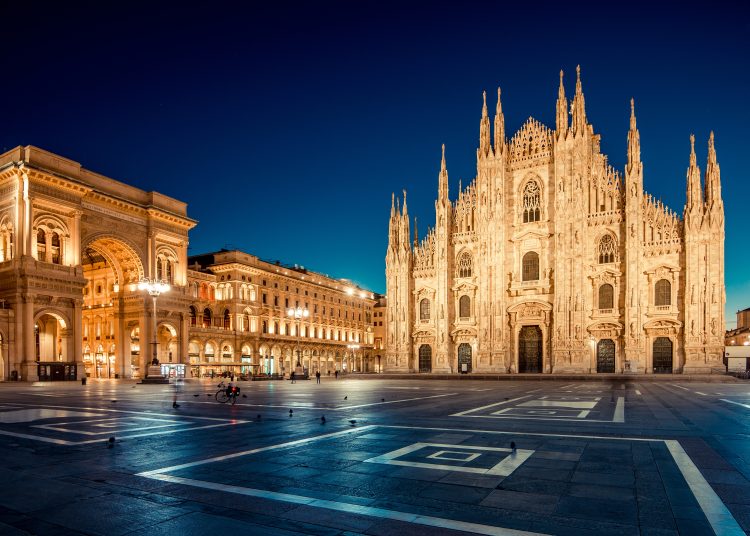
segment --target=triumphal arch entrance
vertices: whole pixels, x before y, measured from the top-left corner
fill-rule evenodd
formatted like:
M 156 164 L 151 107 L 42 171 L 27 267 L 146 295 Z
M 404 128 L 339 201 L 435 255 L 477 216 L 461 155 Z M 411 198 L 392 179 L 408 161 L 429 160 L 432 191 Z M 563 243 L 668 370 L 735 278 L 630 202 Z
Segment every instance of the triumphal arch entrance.
M 1 379 L 44 380 L 75 380 L 86 376 L 94 378 L 143 377 L 155 350 L 161 363 L 186 363 L 188 339 L 187 252 L 188 232 L 197 222 L 187 217 L 186 204 L 156 192 L 147 192 L 84 169 L 78 163 L 31 146 L 19 147 L 0 155 L 0 362 Z M 143 279 L 166 281 L 171 288 L 157 298 L 155 318 L 152 296 L 137 287 Z

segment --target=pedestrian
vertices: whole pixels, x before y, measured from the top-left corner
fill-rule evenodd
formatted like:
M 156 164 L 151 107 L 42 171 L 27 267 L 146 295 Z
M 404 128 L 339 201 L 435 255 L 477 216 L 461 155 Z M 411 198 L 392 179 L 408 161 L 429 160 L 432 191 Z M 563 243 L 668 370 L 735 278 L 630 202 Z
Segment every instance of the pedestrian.
M 181 390 L 182 381 L 178 378 L 175 378 L 173 393 L 173 402 L 172 406 L 174 410 L 180 407 L 180 405 L 177 400 L 178 396 L 178 394 Z
M 293 370 L 290 375 L 290 379 L 292 384 L 296 382 L 295 377 L 295 373 Z
M 321 375 L 319 370 L 317 371 L 316 372 L 316 380 L 317 384 L 320 384 L 321 382 Z
M 339 372 L 338 369 L 336 369 L 334 375 L 335 375 L 335 379 L 338 379 Z

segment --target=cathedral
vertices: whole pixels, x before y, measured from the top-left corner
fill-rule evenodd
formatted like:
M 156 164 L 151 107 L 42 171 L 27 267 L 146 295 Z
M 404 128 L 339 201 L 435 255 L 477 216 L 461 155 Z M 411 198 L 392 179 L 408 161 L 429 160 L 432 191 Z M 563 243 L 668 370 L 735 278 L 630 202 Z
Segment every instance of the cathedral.
M 485 94 L 480 125 L 476 178 L 451 200 L 444 146 L 439 176 L 434 225 L 421 239 L 411 232 L 405 191 L 403 201 L 392 199 L 386 260 L 387 298 L 386 372 L 455 373 L 706 373 L 717 367 L 723 370 L 724 298 L 724 213 L 713 132 L 708 141 L 708 157 L 702 185 L 692 135 L 686 181 L 686 202 L 681 216 L 644 191 L 640 143 L 632 99 L 625 175 L 611 166 L 600 150 L 600 137 L 587 119 L 579 67 L 574 94 L 569 106 L 561 70 L 554 131 L 530 117 L 508 141 L 499 90 L 492 135 Z

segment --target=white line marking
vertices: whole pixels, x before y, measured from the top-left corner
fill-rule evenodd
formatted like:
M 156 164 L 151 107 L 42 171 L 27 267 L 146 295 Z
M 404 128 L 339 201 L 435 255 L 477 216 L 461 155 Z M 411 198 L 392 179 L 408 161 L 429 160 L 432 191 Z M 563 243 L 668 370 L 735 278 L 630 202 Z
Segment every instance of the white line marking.
M 498 406 L 499 405 L 506 404 L 529 397 L 529 395 L 523 395 L 525 396 L 518 397 L 513 399 L 507 400 L 468 410 L 450 415 L 451 416 L 464 416 L 470 413 L 479 411 Z
M 337 511 L 422 525 L 444 528 L 472 533 L 495 536 L 537 536 L 541 533 L 536 533 L 435 517 L 401 512 L 379 508 L 288 494 L 196 480 L 159 474 L 148 477 L 153 479 L 213 490 L 278 501 Z
M 636 394 L 640 396 L 642 395 L 641 391 L 636 389 L 635 392 Z
M 750 409 L 750 405 L 737 402 L 725 399 L 720 399 L 723 401 L 728 403 L 737 405 L 745 408 Z
M 418 442 L 403 448 L 365 460 L 366 463 L 377 463 L 410 467 L 416 467 L 437 470 L 443 470 L 502 476 L 508 476 L 532 455 L 536 451 L 523 449 L 512 450 L 507 448 L 473 446 L 464 444 L 456 445 Z M 400 460 L 398 458 L 419 450 L 426 447 L 453 448 L 491 452 L 498 452 L 509 453 L 501 461 L 491 468 L 472 467 L 426 463 Z
M 278 448 L 285 448 L 300 445 L 319 440 L 368 430 L 377 427 L 377 425 L 368 425 L 360 427 L 344 430 L 327 434 L 296 440 L 278 445 L 273 445 L 216 457 L 159 469 L 140 473 L 135 476 L 142 476 L 149 477 L 153 475 L 165 473 L 192 467 L 225 460 Z
M 706 393 L 701 392 L 697 391 L 694 391 L 695 393 L 703 396 L 707 396 Z
M 330 409 L 334 411 L 339 411 L 357 408 L 379 405 L 399 403 L 403 402 L 419 400 L 427 399 L 450 396 L 456 395 L 459 393 L 448 393 L 444 394 L 404 399 L 389 401 L 355 405 L 345 406 Z
M 741 535 L 745 534 L 727 508 L 708 483 L 677 440 L 665 440 L 664 442 L 701 508 L 716 534 L 729 535 Z
M 689 391 L 689 389 L 678 385 L 676 384 L 669 384 L 677 388 L 687 391 Z
M 625 423 L 624 404 L 625 400 L 624 397 L 618 397 L 618 398 L 612 422 L 621 423 Z

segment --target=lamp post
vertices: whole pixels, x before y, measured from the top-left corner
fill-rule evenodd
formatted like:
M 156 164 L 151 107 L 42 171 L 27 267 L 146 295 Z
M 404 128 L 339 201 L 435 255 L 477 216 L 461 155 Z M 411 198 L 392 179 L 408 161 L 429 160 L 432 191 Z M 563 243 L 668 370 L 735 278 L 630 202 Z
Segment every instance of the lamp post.
M 293 308 L 289 308 L 287 311 L 287 316 L 291 319 L 295 320 L 297 325 L 296 335 L 297 349 L 297 361 L 296 366 L 301 368 L 300 349 L 300 331 L 301 319 L 309 317 L 309 312 L 307 308 L 303 308 L 299 307 Z
M 142 291 L 145 290 L 152 297 L 153 303 L 152 335 L 153 353 L 152 363 L 158 362 L 157 343 L 158 345 L 156 327 L 157 329 L 157 318 L 156 320 L 157 310 L 156 305 L 157 299 L 161 294 L 170 290 L 170 285 L 165 281 L 145 278 L 138 282 L 138 289 Z

